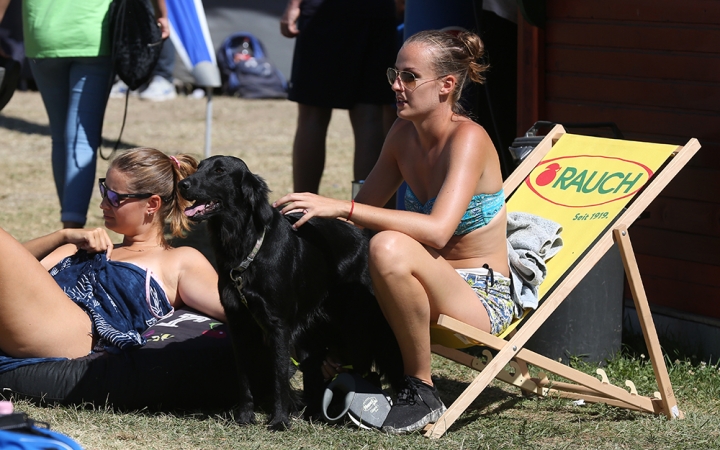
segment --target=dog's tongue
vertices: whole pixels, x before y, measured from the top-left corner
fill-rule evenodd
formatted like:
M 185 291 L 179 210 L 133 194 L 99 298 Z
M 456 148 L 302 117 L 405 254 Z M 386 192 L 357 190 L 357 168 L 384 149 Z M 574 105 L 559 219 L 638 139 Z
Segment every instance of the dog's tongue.
M 185 216 L 191 217 L 205 210 L 206 206 L 205 204 L 200 204 L 198 205 L 192 206 L 187 208 L 184 212 Z

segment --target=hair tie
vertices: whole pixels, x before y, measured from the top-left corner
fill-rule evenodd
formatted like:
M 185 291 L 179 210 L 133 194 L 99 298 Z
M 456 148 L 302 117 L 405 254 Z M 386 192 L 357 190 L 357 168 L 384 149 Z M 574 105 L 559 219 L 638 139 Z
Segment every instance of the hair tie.
M 169 156 L 169 157 L 177 166 L 179 170 L 180 167 L 180 163 L 178 159 L 174 156 Z

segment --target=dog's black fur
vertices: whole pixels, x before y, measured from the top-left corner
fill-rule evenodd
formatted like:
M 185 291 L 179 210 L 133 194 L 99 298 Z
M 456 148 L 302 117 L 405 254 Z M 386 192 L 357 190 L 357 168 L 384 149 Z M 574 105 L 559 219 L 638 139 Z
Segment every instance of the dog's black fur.
M 269 426 L 275 430 L 289 427 L 289 415 L 298 408 L 290 383 L 290 359 L 293 354 L 301 361 L 304 385 L 305 415 L 313 417 L 319 413 L 324 387 L 321 369 L 328 347 L 338 347 L 343 363 L 350 364 L 361 374 L 369 372 L 374 364 L 392 385 L 398 386 L 402 379 L 402 362 L 397 342 L 372 293 L 367 257 L 368 239 L 357 227 L 341 220 L 313 218 L 296 231 L 291 227 L 297 216 L 284 216 L 268 203 L 268 187 L 263 179 L 251 173 L 243 161 L 234 157 L 214 156 L 201 162 L 197 172 L 179 183 L 181 195 L 196 203 L 186 212 L 195 221 L 207 220 L 216 257 L 220 294 L 232 337 L 240 376 L 241 396 L 236 420 L 240 423 L 255 423 L 254 407 L 259 400 L 270 399 Z M 264 242 L 254 260 L 242 275 L 245 306 L 229 273 L 250 255 L 264 229 Z

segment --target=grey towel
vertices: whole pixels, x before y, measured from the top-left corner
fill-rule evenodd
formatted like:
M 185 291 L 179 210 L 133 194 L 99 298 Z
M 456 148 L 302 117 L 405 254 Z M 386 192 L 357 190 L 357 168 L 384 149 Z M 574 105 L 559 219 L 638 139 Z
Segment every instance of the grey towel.
M 510 212 L 507 218 L 507 237 L 508 253 L 511 276 L 513 283 L 513 299 L 520 309 L 537 307 L 539 302 L 538 293 L 538 288 L 545 278 L 547 271 L 545 262 L 559 251 L 563 245 L 561 236 L 562 226 L 556 222 L 531 214 L 519 212 Z

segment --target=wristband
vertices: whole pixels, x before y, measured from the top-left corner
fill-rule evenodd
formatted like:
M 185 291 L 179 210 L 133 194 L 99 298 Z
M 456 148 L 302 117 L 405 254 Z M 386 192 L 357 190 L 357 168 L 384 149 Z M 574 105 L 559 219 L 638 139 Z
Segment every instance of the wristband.
M 353 200 L 355 199 L 351 200 L 351 206 L 349 214 L 347 218 L 348 221 L 352 219 L 351 218 L 354 210 L 355 201 Z

